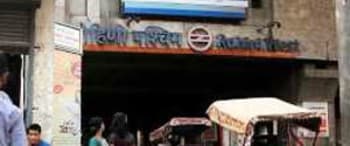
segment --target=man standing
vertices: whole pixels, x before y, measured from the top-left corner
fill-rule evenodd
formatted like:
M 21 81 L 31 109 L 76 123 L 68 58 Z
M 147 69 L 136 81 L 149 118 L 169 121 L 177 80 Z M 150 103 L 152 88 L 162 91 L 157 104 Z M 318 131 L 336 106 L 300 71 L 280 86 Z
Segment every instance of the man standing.
M 41 139 L 41 126 L 38 124 L 33 124 L 29 126 L 27 130 L 27 133 L 29 146 L 49 146 L 51 145 Z
M 111 125 L 111 129 L 110 127 L 111 132 L 108 138 L 108 143 L 109 141 L 110 146 L 136 146 L 135 138 L 133 134 L 132 133 L 128 131 L 128 121 L 126 113 L 118 112 L 114 114 L 113 119 Z
M 26 136 L 25 132 L 25 128 L 24 124 L 23 117 L 19 108 L 14 105 L 9 97 L 2 89 L 6 84 L 7 83 L 7 79 L 9 75 L 9 70 L 8 70 L 6 57 L 2 54 L 0 54 L 0 146 L 27 146 Z

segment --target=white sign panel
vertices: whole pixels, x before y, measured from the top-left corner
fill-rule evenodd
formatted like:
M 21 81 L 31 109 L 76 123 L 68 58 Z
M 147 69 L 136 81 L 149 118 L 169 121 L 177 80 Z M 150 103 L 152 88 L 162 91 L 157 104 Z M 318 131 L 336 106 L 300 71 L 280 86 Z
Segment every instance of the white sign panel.
M 180 4 L 195 5 L 199 5 L 212 6 L 210 5 L 217 6 L 225 6 L 238 7 L 247 8 L 248 6 L 248 0 L 166 0 L 168 1 L 160 0 L 124 0 L 122 1 L 140 2 L 144 2 L 161 3 L 159 4 L 168 3 Z
M 54 28 L 54 40 L 55 46 L 57 49 L 61 49 L 70 52 L 82 54 L 82 42 L 81 37 L 82 39 L 82 33 L 80 28 L 73 27 L 68 25 L 57 23 L 55 23 Z
M 320 127 L 320 132 L 319 136 L 322 137 L 328 137 L 329 135 L 329 125 L 328 108 L 328 103 L 326 102 L 303 102 L 302 106 L 305 108 L 306 108 L 319 113 L 322 115 L 322 119 Z M 303 133 L 304 137 L 310 137 L 310 138 L 315 136 L 314 132 L 308 132 L 304 131 Z
M 246 18 L 246 9 L 248 6 L 248 0 L 122 0 L 122 9 L 121 13 L 125 15 L 162 15 L 171 16 L 200 17 L 217 18 L 224 19 L 242 19 Z

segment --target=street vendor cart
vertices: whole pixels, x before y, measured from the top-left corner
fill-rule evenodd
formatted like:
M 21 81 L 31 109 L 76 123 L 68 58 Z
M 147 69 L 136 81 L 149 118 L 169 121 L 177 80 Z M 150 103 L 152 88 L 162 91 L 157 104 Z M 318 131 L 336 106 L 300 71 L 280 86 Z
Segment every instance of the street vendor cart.
M 286 102 L 276 98 L 248 98 L 244 99 L 220 100 L 211 104 L 207 111 L 210 120 L 223 129 L 220 136 L 221 146 L 298 146 L 296 145 L 305 146 L 304 140 L 297 135 L 300 129 L 312 131 L 314 132 L 315 136 L 311 145 L 315 146 L 317 142 L 317 136 L 319 132 L 319 128 L 321 123 L 321 118 L 320 114 Z
M 200 145 L 201 143 L 201 135 L 203 131 L 211 127 L 211 121 L 206 118 L 195 118 L 191 117 L 189 118 L 182 117 L 180 118 L 173 118 L 168 122 L 159 128 L 150 133 L 150 140 L 153 144 L 160 145 L 176 146 L 181 145 L 191 146 Z

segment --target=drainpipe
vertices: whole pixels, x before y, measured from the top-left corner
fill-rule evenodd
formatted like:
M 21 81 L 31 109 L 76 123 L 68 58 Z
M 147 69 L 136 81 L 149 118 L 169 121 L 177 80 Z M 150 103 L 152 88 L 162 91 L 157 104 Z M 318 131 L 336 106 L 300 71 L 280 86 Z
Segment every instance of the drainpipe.
M 271 23 L 275 21 L 274 18 L 274 4 L 273 0 L 269 0 L 270 10 L 270 14 L 269 23 Z M 269 27 L 268 25 L 268 38 L 271 42 L 273 39 L 273 25 Z
M 32 123 L 33 119 L 33 82 L 32 78 L 33 72 L 33 54 L 28 54 L 30 55 L 24 55 L 23 59 L 24 81 L 24 88 L 25 106 L 25 122 L 26 126 L 28 126 Z

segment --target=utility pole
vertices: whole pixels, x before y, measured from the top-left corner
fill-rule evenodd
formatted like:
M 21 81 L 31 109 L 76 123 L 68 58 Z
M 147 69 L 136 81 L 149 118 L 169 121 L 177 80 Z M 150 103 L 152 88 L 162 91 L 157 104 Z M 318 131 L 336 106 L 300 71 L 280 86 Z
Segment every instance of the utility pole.
M 350 15 L 349 17 L 350 11 L 350 0 L 336 0 L 336 13 L 338 44 L 338 64 L 340 74 L 339 78 L 340 88 L 340 100 L 341 122 L 341 146 L 350 146 L 350 89 Z

